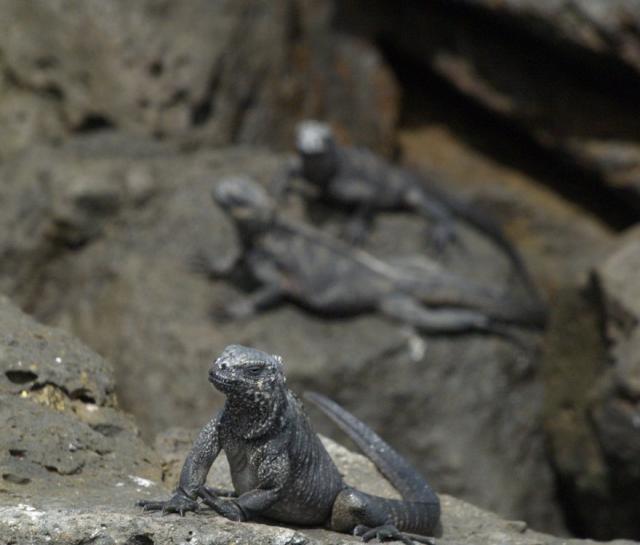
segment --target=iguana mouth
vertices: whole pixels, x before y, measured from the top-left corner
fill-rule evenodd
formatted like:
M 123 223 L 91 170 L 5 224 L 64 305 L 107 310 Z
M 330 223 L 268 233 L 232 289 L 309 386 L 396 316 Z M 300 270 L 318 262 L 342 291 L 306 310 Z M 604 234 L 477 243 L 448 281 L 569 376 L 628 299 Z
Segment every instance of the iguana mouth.
M 214 372 L 209 372 L 209 381 L 218 389 L 227 389 L 233 386 L 235 382 L 231 379 L 222 377 L 218 374 Z

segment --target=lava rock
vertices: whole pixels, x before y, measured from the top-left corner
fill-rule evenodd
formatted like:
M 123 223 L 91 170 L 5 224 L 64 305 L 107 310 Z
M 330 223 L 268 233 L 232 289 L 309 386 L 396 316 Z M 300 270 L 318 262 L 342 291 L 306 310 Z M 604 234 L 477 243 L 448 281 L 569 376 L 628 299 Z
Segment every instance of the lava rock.
M 594 278 L 602 304 L 602 322 L 607 342 L 606 359 L 608 366 L 591 392 L 589 410 L 592 426 L 591 441 L 599 447 L 601 460 L 599 464 L 585 467 L 586 471 L 574 476 L 575 502 L 583 523 L 595 536 L 636 536 L 640 534 L 639 511 L 636 492 L 640 486 L 640 359 L 638 355 L 640 348 L 640 283 L 637 272 L 640 261 L 640 230 L 634 227 L 622 237 L 616 250 L 595 270 Z M 594 518 L 592 510 L 595 502 L 599 502 L 598 509 L 599 515 Z
M 342 4 L 338 18 L 346 31 L 377 39 L 399 66 L 409 66 L 406 85 L 420 79 L 420 66 L 424 77 L 448 82 L 448 93 L 464 95 L 493 115 L 494 122 L 501 122 L 505 131 L 523 135 L 555 154 L 557 159 L 579 166 L 584 172 L 585 187 L 600 183 L 613 194 L 629 196 L 630 201 L 620 203 L 634 206 L 636 218 L 640 209 L 640 111 L 637 97 L 640 90 L 640 69 L 639 11 L 636 0 L 619 0 L 604 3 L 596 0 L 558 0 L 539 2 L 532 0 L 462 0 L 457 2 L 405 0 L 393 4 L 360 0 Z
M 393 77 L 375 48 L 363 41 L 338 33 L 332 26 L 332 2 L 250 0 L 198 1 L 187 3 L 147 0 L 133 4 L 120 0 L 105 4 L 94 1 L 28 3 L 8 1 L 0 2 L 0 47 L 3 70 L 11 74 L 10 86 L 33 96 L 34 107 L 45 97 L 54 117 L 64 119 L 63 131 L 88 133 L 111 127 L 161 137 L 187 137 L 189 141 L 221 145 L 236 142 L 287 145 L 295 122 L 304 117 L 320 116 L 335 123 L 341 132 L 380 150 L 391 152 L 398 113 L 398 91 Z M 2 155 L 31 140 L 18 132 L 28 132 L 29 123 L 26 119 Z M 18 113 L 18 105 L 7 104 L 3 109 Z M 52 128 L 49 137 L 59 133 Z

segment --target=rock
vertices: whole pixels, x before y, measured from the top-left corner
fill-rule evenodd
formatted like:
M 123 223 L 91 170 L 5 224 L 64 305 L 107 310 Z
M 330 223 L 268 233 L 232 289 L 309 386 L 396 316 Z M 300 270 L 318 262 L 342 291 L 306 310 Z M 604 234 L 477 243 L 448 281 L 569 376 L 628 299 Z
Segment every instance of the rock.
M 617 247 L 605 261 L 597 266 L 594 276 L 600 297 L 602 313 L 601 320 L 607 340 L 607 367 L 591 390 L 587 409 L 591 425 L 587 440 L 597 447 L 599 455 L 598 464 L 585 465 L 579 472 L 570 472 L 567 464 L 559 464 L 559 471 L 564 478 L 571 480 L 576 514 L 589 532 L 596 537 L 610 535 L 639 536 L 637 491 L 640 486 L 640 359 L 638 355 L 640 348 L 640 284 L 637 273 L 640 262 L 640 230 L 636 227 L 623 236 Z
M 447 100 L 435 93 L 422 95 L 423 104 L 419 121 L 403 129 L 399 139 L 407 162 L 439 172 L 448 185 L 446 189 L 501 225 L 508 237 L 521 252 L 532 275 L 549 303 L 549 316 L 538 377 L 544 385 L 543 417 L 547 449 L 553 468 L 563 467 L 558 488 L 571 530 L 587 536 L 589 531 L 574 520 L 575 501 L 570 489 L 587 474 L 595 476 L 604 463 L 589 417 L 590 393 L 605 371 L 605 348 L 601 333 L 600 312 L 588 285 L 593 264 L 603 262 L 614 247 L 615 236 L 612 230 L 590 210 L 579 206 L 577 202 L 561 196 L 549 189 L 555 169 L 533 159 L 536 168 L 530 168 L 529 156 L 522 162 L 522 148 L 480 125 L 480 120 L 465 110 L 457 112 Z M 562 532 L 563 521 L 546 516 L 538 525 L 547 531 Z M 486 152 L 492 143 L 503 152 L 497 156 Z M 594 510 L 587 507 L 583 516 L 594 518 Z M 605 472 L 598 473 L 598 484 L 605 483 Z M 441 123 L 446 110 L 447 125 Z M 531 525 L 536 526 L 535 519 L 528 519 Z M 614 531 L 606 537 L 619 535 Z M 604 517 L 597 519 L 604 524 Z
M 342 3 L 339 19 L 347 30 L 378 39 L 397 60 L 398 67 L 413 61 L 407 85 L 419 80 L 417 65 L 421 65 L 445 80 L 457 92 L 465 95 L 542 146 L 557 153 L 591 174 L 585 177 L 584 185 L 604 183 L 609 191 L 618 198 L 621 206 L 633 205 L 637 216 L 640 205 L 640 111 L 636 98 L 640 89 L 640 41 L 638 37 L 638 6 L 636 0 L 623 0 L 607 3 L 590 0 L 521 1 L 463 0 L 452 6 L 448 2 L 405 0 L 398 5 L 385 2 L 361 2 Z M 623 201 L 620 194 L 629 195 L 630 202 Z
M 485 0 L 463 0 L 464 3 L 486 10 L 496 17 L 509 16 L 514 24 L 519 24 L 538 37 L 552 45 L 573 46 L 575 55 L 591 53 L 594 61 L 598 60 L 612 63 L 619 62 L 640 75 L 640 41 L 637 31 L 640 27 L 640 15 L 636 0 L 614 0 L 605 4 L 596 0 L 555 0 L 543 2 L 532 0 L 508 0 L 497 3 Z M 561 54 L 570 55 L 572 50 L 560 49 Z
M 201 0 L 187 4 L 150 0 L 130 4 L 121 0 L 105 5 L 100 1 L 26 3 L 3 0 L 0 4 L 0 50 L 5 71 L 11 75 L 11 86 L 31 95 L 36 105 L 45 97 L 54 117 L 63 119 L 65 132 L 91 132 L 108 126 L 159 137 L 186 137 L 190 142 L 221 144 L 236 142 L 288 145 L 293 124 L 302 117 L 320 116 L 334 123 L 344 134 L 389 153 L 393 146 L 398 100 L 395 80 L 375 49 L 364 42 L 339 33 L 332 27 L 331 2 L 249 0 L 212 2 Z M 0 152 L 0 156 L 31 141 L 25 133 Z M 18 111 L 0 95 L 0 108 Z M 58 135 L 58 129 L 49 131 L 48 136 Z
M 621 241 L 617 249 L 597 270 L 598 285 L 604 306 L 605 332 L 610 345 L 609 351 L 612 358 L 614 378 L 617 386 L 623 394 L 631 399 L 640 400 L 640 341 L 640 282 L 637 278 L 637 268 L 640 264 L 640 230 L 636 227 L 628 232 Z
M 100 490 L 116 496 L 121 486 L 135 489 L 135 484 L 160 482 L 159 459 L 141 440 L 132 419 L 118 409 L 114 394 L 113 374 L 109 363 L 65 332 L 40 325 L 17 309 L 4 297 L 0 297 L 0 326 L 2 330 L 0 342 L 0 427 L 3 431 L 0 437 L 0 518 L 11 527 L 11 521 L 6 517 L 7 509 L 25 513 L 32 522 L 36 520 L 36 508 L 26 505 L 39 504 L 71 506 L 78 503 L 95 506 Z M 11 531 L 3 531 L 1 540 L 11 541 Z M 54 531 L 52 523 L 47 530 Z
M 145 145 L 137 138 L 104 134 L 53 149 L 38 149 L 15 159 L 0 172 L 8 191 L 0 221 L 11 221 L 13 237 L 8 234 L 0 246 L 5 271 L 0 276 L 0 284 L 25 307 L 47 322 L 65 327 L 114 362 L 119 396 L 124 407 L 134 413 L 146 437 L 172 426 L 200 426 L 223 400 L 202 383 L 211 358 L 233 341 L 280 353 L 288 363 L 287 374 L 293 387 L 316 389 L 334 397 L 399 446 L 443 490 L 464 496 L 513 517 L 542 522 L 554 516 L 553 483 L 545 458 L 541 426 L 542 397 L 535 352 L 529 353 L 503 339 L 471 334 L 450 339 L 444 336 L 420 336 L 380 317 L 369 315 L 333 320 L 287 305 L 238 324 L 211 321 L 212 308 L 250 288 L 245 279 L 213 280 L 192 272 L 189 262 L 197 253 L 234 261 L 240 252 L 233 227 L 209 197 L 211 185 L 220 177 L 241 172 L 265 182 L 281 167 L 283 157 L 254 148 L 185 152 L 165 144 Z M 472 261 L 476 280 L 509 286 L 510 273 L 508 261 L 483 237 L 461 226 L 462 244 L 449 249 L 439 258 L 459 274 L 467 274 Z M 378 218 L 367 248 L 381 257 L 425 252 L 425 223 L 409 215 L 389 213 Z M 62 206 L 69 219 L 63 238 L 46 235 L 59 212 L 50 202 L 83 202 L 97 190 L 113 196 L 114 208 L 85 225 L 82 206 Z M 55 181 L 54 197 L 40 201 L 36 171 Z M 338 226 L 330 211 L 315 211 L 328 231 Z M 286 209 L 292 214 L 308 214 L 294 197 Z M 132 188 L 141 186 L 145 197 L 139 200 Z M 33 218 L 14 212 L 34 208 Z M 82 176 L 92 182 L 82 185 L 73 180 Z M 84 240 L 79 246 L 69 243 L 77 237 Z M 534 336 L 526 340 L 535 346 Z
M 498 544 L 560 544 L 573 545 L 595 543 L 588 540 L 557 538 L 532 531 L 523 521 L 513 520 L 502 520 L 494 515 L 443 493 L 441 497 L 442 509 L 442 522 L 437 541 L 444 544 L 479 544 L 483 543 Z M 356 487 L 368 493 L 393 498 L 400 497 L 390 484 L 382 478 L 372 463 L 362 455 L 353 453 L 328 438 L 322 438 L 323 442 L 348 484 Z M 168 470 L 166 482 L 170 487 L 175 486 L 183 461 L 198 431 L 177 428 L 160 434 L 156 439 L 156 445 L 161 447 L 161 456 Z M 221 454 L 212 467 L 208 480 L 210 486 L 226 489 L 232 488 L 228 467 L 224 454 Z M 303 532 L 312 538 L 337 539 L 337 543 L 358 542 L 354 539 L 322 531 L 313 530 Z M 617 540 L 613 542 L 621 545 L 630 541 Z
M 57 107 L 55 100 L 50 97 L 34 94 L 22 89 L 17 89 L 0 76 L 0 162 L 34 143 L 45 141 L 51 141 L 61 137 L 66 133 L 66 128 Z M 0 69 L 4 68 L 0 58 Z
M 80 503 L 73 497 L 60 497 L 55 499 L 46 494 L 35 498 L 24 498 L 20 503 L 10 502 L 0 491 L 0 543 L 20 542 L 28 539 L 45 541 L 54 545 L 72 542 L 109 544 L 114 543 L 168 545 L 186 542 L 204 542 L 214 544 L 235 543 L 239 544 L 340 545 L 360 542 L 357 538 L 320 529 L 297 529 L 257 523 L 234 523 L 213 514 L 207 510 L 181 518 L 176 515 L 145 514 L 133 506 L 134 501 L 141 498 L 169 497 L 169 489 L 147 486 L 147 482 L 139 478 L 121 483 L 117 494 L 113 495 L 113 488 L 98 486 L 94 493 Z M 441 498 L 443 509 L 442 536 L 437 543 L 467 545 L 508 543 L 518 545 L 587 545 L 595 542 L 584 540 L 567 540 L 533 532 L 521 521 L 502 520 L 493 514 L 479 509 L 445 494 Z M 399 497 L 391 486 L 382 478 L 368 460 L 326 439 L 325 445 L 348 482 L 369 493 L 392 497 Z M 212 466 L 208 481 L 213 486 L 227 488 L 231 486 L 226 460 L 223 453 Z M 195 432 L 172 432 L 182 437 L 193 437 Z M 630 541 L 619 540 L 611 543 L 618 545 L 633 545 Z M 173 484 L 169 479 L 164 485 Z
M 359 542 L 354 537 L 319 529 L 297 529 L 257 523 L 233 523 L 206 511 L 184 517 L 143 513 L 134 503 L 140 498 L 168 498 L 179 465 L 196 431 L 173 430 L 157 440 L 160 456 L 143 444 L 125 415 L 117 409 L 113 396 L 99 396 L 102 383 L 106 393 L 113 384 L 110 366 L 103 359 L 63 332 L 39 325 L 16 309 L 4 298 L 0 298 L 0 317 L 3 333 L 0 343 L 0 366 L 4 377 L 18 362 L 37 362 L 36 370 L 44 374 L 50 366 L 69 365 L 69 372 L 49 373 L 50 382 L 44 386 L 27 380 L 19 392 L 5 385 L 0 392 L 0 425 L 4 431 L 0 440 L 0 544 L 32 542 L 59 545 L 77 543 L 148 545 L 167 545 L 202 542 L 220 544 L 232 542 L 239 544 L 339 545 Z M 447 495 L 442 495 L 443 514 L 441 543 L 446 544 L 587 545 L 594 542 L 553 537 L 531 531 L 524 522 L 505 520 Z M 328 440 L 324 440 L 328 450 L 348 482 L 370 493 L 393 497 L 398 495 L 367 460 Z M 72 398 L 66 391 L 75 371 L 85 376 L 96 400 Z M 221 454 L 209 475 L 209 484 L 227 488 L 231 485 L 225 458 Z M 49 403 L 41 394 L 49 387 L 58 394 L 57 403 Z M 60 363 L 56 359 L 63 349 L 65 359 Z M 617 540 L 616 545 L 632 545 L 632 542 Z
M 36 147 L 5 162 L 0 171 L 3 182 L 0 187 L 0 199 L 13 204 L 4 211 L 0 220 L 0 271 L 3 279 L 0 283 L 6 293 L 22 292 L 27 293 L 39 280 L 40 267 L 100 236 L 107 221 L 112 221 L 125 209 L 134 209 L 154 194 L 153 173 L 143 168 L 129 168 L 131 161 L 120 149 L 111 149 L 112 154 L 107 155 L 111 141 L 108 136 L 102 142 L 105 148 L 99 151 L 90 151 L 91 139 L 77 149 L 75 142 L 62 152 L 46 147 Z M 166 152 L 166 146 L 149 144 L 147 149 L 137 151 L 159 155 Z M 133 150 L 137 141 L 133 138 L 129 144 Z
M 53 404 L 59 411 L 74 406 L 75 402 L 97 406 L 114 407 L 114 383 L 111 369 L 105 361 L 90 350 L 62 331 L 42 326 L 14 308 L 5 296 L 0 296 L 0 329 L 2 333 L 0 355 L 0 395 L 19 395 L 28 398 L 35 396 L 38 400 L 46 405 L 53 405 L 47 402 L 47 391 L 53 398 L 60 396 L 60 405 Z

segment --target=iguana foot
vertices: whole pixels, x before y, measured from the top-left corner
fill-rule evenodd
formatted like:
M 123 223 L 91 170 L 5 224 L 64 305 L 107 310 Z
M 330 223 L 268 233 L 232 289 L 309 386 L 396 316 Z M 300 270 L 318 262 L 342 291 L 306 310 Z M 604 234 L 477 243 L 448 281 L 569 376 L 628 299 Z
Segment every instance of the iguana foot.
M 363 542 L 369 542 L 376 538 L 379 542 L 392 541 L 399 541 L 407 545 L 414 545 L 414 542 L 430 545 L 434 545 L 434 541 L 422 536 L 411 535 L 400 532 L 394 525 L 385 525 L 372 528 L 358 524 L 353 531 L 353 535 L 361 537 Z
M 447 223 L 438 222 L 429 229 L 428 235 L 430 243 L 433 247 L 438 255 L 444 253 L 447 248 L 455 244 L 462 248 L 464 247 L 461 239 L 458 234 L 457 230 L 454 226 Z
M 143 508 L 144 511 L 161 511 L 163 515 L 171 513 L 176 513 L 183 517 L 188 511 L 196 512 L 199 508 L 198 502 L 185 496 L 178 494 L 176 494 L 166 501 L 140 500 L 136 503 L 136 505 Z
M 227 499 L 220 498 L 210 493 L 208 487 L 202 486 L 198 491 L 198 496 L 202 499 L 204 503 L 210 507 L 220 515 L 232 521 L 244 521 L 248 519 L 245 513 L 235 501 Z
M 348 222 L 344 230 L 344 238 L 346 242 L 354 246 L 362 246 L 368 237 L 370 226 L 368 223 L 361 218 L 356 218 Z
M 190 271 L 194 273 L 212 278 L 218 278 L 226 276 L 231 272 L 236 262 L 236 258 L 232 256 L 215 257 L 207 253 L 203 249 L 199 249 L 187 258 L 187 266 Z

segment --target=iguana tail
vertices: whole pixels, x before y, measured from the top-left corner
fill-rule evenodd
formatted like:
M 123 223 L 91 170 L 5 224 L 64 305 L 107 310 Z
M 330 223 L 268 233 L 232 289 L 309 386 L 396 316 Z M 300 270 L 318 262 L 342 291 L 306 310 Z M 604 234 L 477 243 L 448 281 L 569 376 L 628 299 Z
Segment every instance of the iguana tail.
M 431 217 L 445 225 L 453 222 L 452 216 L 456 216 L 460 219 L 486 236 L 503 252 L 510 261 L 524 291 L 529 299 L 532 312 L 532 320 L 537 325 L 545 326 L 546 320 L 546 306 L 540 293 L 519 251 L 505 235 L 501 227 L 489 215 L 478 212 L 470 203 L 461 200 L 443 189 L 444 184 L 438 180 L 437 175 L 433 172 L 424 172 L 420 175 L 414 172 L 416 191 L 410 195 L 410 204 L 424 214 Z
M 348 435 L 400 493 L 405 500 L 439 505 L 439 499 L 422 475 L 414 468 L 397 452 L 364 423 L 339 405 L 323 395 L 313 392 L 305 392 L 304 397 L 316 405 Z

